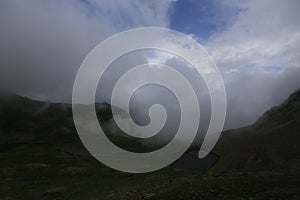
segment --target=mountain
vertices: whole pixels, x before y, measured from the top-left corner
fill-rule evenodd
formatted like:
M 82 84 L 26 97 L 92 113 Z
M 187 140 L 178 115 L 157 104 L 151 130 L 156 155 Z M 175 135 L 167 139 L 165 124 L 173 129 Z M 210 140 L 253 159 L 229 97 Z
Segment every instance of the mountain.
M 58 141 L 66 139 L 71 135 L 74 128 L 72 118 L 71 106 L 66 104 L 47 103 L 45 102 L 34 101 L 28 98 L 14 95 L 10 96 L 0 99 L 0 130 L 1 144 L 10 143 L 42 142 L 53 140 L 54 142 L 57 138 L 61 138 Z
M 300 149 L 299 145 L 300 137 L 300 90 L 291 95 L 283 104 L 272 108 L 263 114 L 253 125 L 234 130 L 230 130 L 223 133 L 214 151 L 220 156 L 220 159 L 214 169 L 226 169 L 249 170 L 266 170 L 270 169 L 274 170 L 287 169 L 300 169 Z
M 272 108 L 266 112 L 252 125 L 238 129 L 223 132 L 221 138 L 213 151 L 221 157 L 213 169 L 228 170 L 255 170 L 278 169 L 300 169 L 300 148 L 298 147 L 300 136 L 300 90 L 291 95 L 283 104 Z M 14 144 L 41 143 L 54 144 L 57 146 L 64 146 L 63 149 L 74 149 L 67 146 L 79 146 L 75 148 L 81 151 L 86 152 L 77 135 L 72 116 L 72 109 L 70 104 L 40 102 L 24 97 L 13 95 L 5 98 L 0 98 L 0 144 Z M 122 135 L 120 130 L 116 129 L 115 124 L 111 123 L 112 115 L 110 105 L 106 103 L 98 103 L 96 106 L 97 114 L 101 125 L 108 133 L 109 138 L 119 146 L 128 150 L 132 150 L 136 152 L 143 152 L 150 148 L 136 140 L 126 137 L 119 137 Z
M 72 118 L 72 112 L 71 105 L 41 102 L 14 95 L 0 99 L 0 199 L 71 199 L 75 200 L 88 199 L 174 199 L 300 199 L 300 172 L 299 133 L 300 127 L 299 112 L 300 92 L 295 92 L 283 104 L 268 110 L 254 125 L 235 130 L 225 131 L 213 151 L 219 155 L 219 160 L 211 170 L 201 171 L 179 170 L 169 167 L 151 173 L 141 174 L 128 174 L 111 169 L 105 166 L 92 157 L 84 148 L 76 132 Z M 137 152 L 144 148 L 139 144 L 135 143 L 127 137 L 118 137 L 118 131 L 110 129 L 111 110 L 108 104 L 96 104 L 96 108 L 100 124 L 112 133 L 108 136 L 120 146 Z M 188 152 L 185 157 L 190 161 Z M 193 151 L 191 156 L 195 157 Z M 103 117 L 100 113 L 104 113 Z
M 75 153 L 87 154 L 77 134 L 72 115 L 72 105 L 70 104 L 35 101 L 25 97 L 14 95 L 8 95 L 0 97 L 0 148 L 4 149 L 9 146 L 15 146 L 35 144 L 45 144 L 52 145 L 65 151 L 72 149 L 77 149 Z M 122 134 L 121 130 L 113 123 L 112 116 L 111 106 L 105 102 L 95 104 L 96 113 L 101 126 L 109 138 L 119 146 L 129 150 L 139 152 L 144 151 L 143 145 L 139 142 L 128 137 L 124 134 Z M 122 110 L 115 107 L 118 115 L 122 115 Z M 78 105 L 81 106 L 92 106 L 90 105 Z

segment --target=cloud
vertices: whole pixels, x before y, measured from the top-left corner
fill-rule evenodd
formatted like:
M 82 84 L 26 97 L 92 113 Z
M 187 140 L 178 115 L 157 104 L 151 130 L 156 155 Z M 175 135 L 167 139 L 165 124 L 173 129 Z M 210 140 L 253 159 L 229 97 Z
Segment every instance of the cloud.
M 244 126 L 253 123 L 260 115 L 271 107 L 281 103 L 291 93 L 300 88 L 300 28 L 299 13 L 300 5 L 299 1 L 295 0 L 279 1 L 281 0 L 249 0 L 245 1 L 233 0 L 227 1 L 214 1 L 215 11 L 222 11 L 222 16 L 226 18 L 226 27 L 218 26 L 223 28 L 216 30 L 205 43 L 206 48 L 218 66 L 222 73 L 227 92 L 228 102 L 228 109 L 225 129 Z M 156 57 L 149 60 L 166 62 L 166 60 L 174 59 L 161 54 L 156 54 Z M 196 36 L 194 39 L 200 40 Z
M 109 17 L 114 25 L 123 28 L 128 28 L 149 26 L 168 27 L 169 25 L 169 15 L 171 10 L 171 6 L 172 0 L 153 0 L 149 1 L 133 0 L 89 0 L 88 2 L 92 4 L 95 10 L 95 15 L 102 17 Z
M 136 0 L 80 0 L 76 1 L 60 0 L 45 1 L 41 0 L 29 0 L 25 1 L 11 0 L 1 0 L 0 8 L 0 88 L 41 100 L 70 102 L 75 75 L 81 63 L 85 57 L 97 44 L 113 34 L 130 28 L 146 26 L 153 26 L 168 27 L 174 2 L 170 0 L 154 0 L 150 1 Z M 226 128 L 238 127 L 252 123 L 266 110 L 282 101 L 292 92 L 300 87 L 299 75 L 300 53 L 300 27 L 299 14 L 300 4 L 298 0 L 261 0 L 230 0 L 226 1 L 214 0 L 215 12 L 219 13 L 216 18 L 208 19 L 189 19 L 213 21 L 217 27 L 219 23 L 226 23 L 217 28 L 205 43 L 207 49 L 222 72 L 228 94 L 228 112 Z M 200 99 L 204 95 L 201 94 L 203 88 L 193 70 L 178 61 L 172 56 L 156 53 L 139 56 L 129 56 L 121 60 L 124 65 L 139 64 L 143 62 L 165 62 L 171 65 L 180 66 L 182 70 L 198 90 Z M 160 96 L 164 91 L 159 90 L 145 96 Z M 112 70 L 113 78 L 107 78 L 111 80 L 122 72 Z M 107 86 L 103 94 L 109 93 L 111 86 Z M 169 102 L 168 96 L 162 102 Z
M 79 1 L 57 0 L 50 1 L 34 0 L 23 1 L 11 0 L 4 0 L 0 2 L 0 76 L 2 89 L 8 90 L 37 99 L 56 101 L 70 101 L 73 83 L 77 71 L 81 63 L 87 54 L 100 42 L 115 33 L 130 28 L 142 26 L 168 26 L 168 15 L 171 1 L 138 1 L 122 0 L 118 1 L 100 0 L 85 0 Z
M 224 79 L 227 90 L 228 105 L 227 114 L 225 125 L 226 129 L 244 126 L 253 123 L 266 111 L 272 107 L 282 103 L 289 95 L 300 88 L 300 78 L 299 80 L 300 71 L 300 67 L 290 67 L 280 71 L 274 71 L 254 70 L 250 72 L 248 71 L 239 71 L 224 75 Z
M 300 27 L 299 14 L 300 2 L 296 0 L 289 0 L 285 1 L 275 0 L 269 0 L 261 1 L 257 0 L 251 1 L 243 1 L 242 5 L 239 1 L 231 1 L 231 2 L 239 7 L 240 11 L 231 25 L 224 31 L 216 33 L 211 36 L 208 47 L 211 55 L 220 66 L 226 71 L 234 68 L 235 69 L 243 65 L 252 65 L 258 67 L 271 66 L 281 64 L 279 65 L 299 64 L 292 61 L 299 58 L 300 42 Z
M 272 106 L 279 104 L 291 93 L 300 88 L 300 83 L 299 79 L 300 71 L 300 24 L 299 17 L 300 2 L 296 0 L 289 0 L 285 1 L 275 0 L 255 0 L 247 1 L 231 0 L 218 4 L 226 9 L 239 11 L 234 17 L 230 15 L 231 23 L 221 31 L 216 32 L 212 34 L 207 43 L 206 47 L 222 73 L 227 91 L 228 101 L 228 111 L 227 115 L 226 128 L 240 127 L 254 122 L 260 115 Z

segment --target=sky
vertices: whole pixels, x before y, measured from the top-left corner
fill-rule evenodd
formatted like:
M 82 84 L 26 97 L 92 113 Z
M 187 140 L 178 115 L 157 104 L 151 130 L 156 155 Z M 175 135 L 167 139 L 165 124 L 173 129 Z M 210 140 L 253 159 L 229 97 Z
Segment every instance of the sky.
M 221 71 L 227 92 L 228 106 L 225 128 L 235 128 L 253 123 L 262 113 L 286 99 L 294 91 L 300 89 L 300 12 L 300 2 L 296 0 L 180 0 L 51 0 L 28 0 L 24 1 L 12 0 L 0 0 L 0 89 L 9 91 L 38 100 L 58 102 L 71 102 L 72 89 L 75 77 L 81 63 L 88 53 L 98 44 L 110 36 L 119 32 L 133 28 L 151 26 L 168 28 L 188 34 L 205 47 Z M 126 65 L 154 59 L 167 63 L 178 65 L 179 61 L 170 56 L 154 52 L 142 54 L 137 60 L 136 56 L 129 56 L 122 60 Z M 193 74 L 191 70 L 182 65 L 185 74 Z M 193 75 L 189 75 L 196 87 L 198 83 Z

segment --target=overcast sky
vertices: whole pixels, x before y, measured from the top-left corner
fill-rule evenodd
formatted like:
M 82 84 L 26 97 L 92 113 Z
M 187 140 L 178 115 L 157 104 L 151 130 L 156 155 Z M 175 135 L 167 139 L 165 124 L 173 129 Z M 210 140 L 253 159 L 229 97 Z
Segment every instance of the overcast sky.
M 0 0 L 0 88 L 36 99 L 49 101 L 70 102 L 75 75 L 86 55 L 99 43 L 113 34 L 132 28 L 148 26 L 154 26 L 170 28 L 188 34 L 205 46 L 222 73 L 226 88 L 228 100 L 228 110 L 225 128 L 234 128 L 252 123 L 264 112 L 272 106 L 280 103 L 291 93 L 300 88 L 300 0 L 294 0 L 166 0 L 48 0 Z M 153 58 L 149 58 L 171 63 L 170 57 L 160 54 Z M 126 60 L 127 64 L 133 62 L 129 56 Z

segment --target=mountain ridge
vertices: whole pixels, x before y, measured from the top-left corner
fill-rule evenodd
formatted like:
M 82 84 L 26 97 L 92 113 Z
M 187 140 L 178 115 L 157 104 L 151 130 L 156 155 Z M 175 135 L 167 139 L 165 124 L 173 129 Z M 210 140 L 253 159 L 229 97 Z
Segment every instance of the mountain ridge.
M 223 169 L 256 170 L 279 169 L 300 169 L 300 148 L 297 146 L 300 139 L 300 91 L 298 90 L 290 95 L 283 103 L 270 109 L 261 116 L 254 124 L 234 130 L 228 130 L 223 133 L 214 150 L 221 158 L 219 162 L 217 163 L 216 168 Z
M 224 131 L 221 137 L 213 151 L 220 156 L 220 160 L 213 169 L 239 169 L 239 170 L 280 168 L 300 168 L 300 160 L 299 158 L 300 152 L 296 142 L 300 140 L 300 90 L 290 95 L 288 99 L 281 104 L 272 108 L 266 112 L 253 124 L 239 129 Z M 71 104 L 55 103 L 36 101 L 30 99 L 26 97 L 13 96 L 5 100 L 0 100 L 0 136 L 1 144 L 16 143 L 49 143 L 53 144 L 74 143 L 81 146 L 73 121 Z M 98 116 L 100 122 L 108 120 L 112 118 L 111 110 L 109 104 L 96 104 L 97 113 L 105 113 L 105 116 Z M 126 146 L 130 140 L 126 138 L 121 138 L 115 135 L 111 139 L 121 143 Z M 129 149 L 137 149 L 138 145 L 130 145 Z M 284 166 L 283 162 L 289 163 L 289 166 Z

